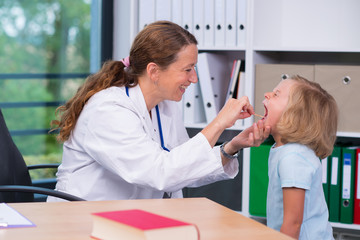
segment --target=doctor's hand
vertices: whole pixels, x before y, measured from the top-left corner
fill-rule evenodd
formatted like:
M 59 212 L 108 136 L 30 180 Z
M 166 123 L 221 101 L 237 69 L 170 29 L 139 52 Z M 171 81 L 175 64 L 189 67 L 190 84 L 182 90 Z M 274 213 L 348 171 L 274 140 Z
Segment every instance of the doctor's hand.
M 254 114 L 254 112 L 253 108 L 250 103 L 248 97 L 244 96 L 239 99 L 230 98 L 225 104 L 215 119 L 222 127 L 224 129 L 228 128 L 233 126 L 237 120 L 247 118 Z
M 239 150 L 246 147 L 256 147 L 260 146 L 261 143 L 269 137 L 270 131 L 270 126 L 265 126 L 263 120 L 260 120 L 256 123 L 255 123 L 250 127 L 244 130 L 236 136 L 228 143 L 225 146 L 225 151 L 231 153 L 237 152 Z
M 201 132 L 207 139 L 211 146 L 214 147 L 220 136 L 225 129 L 233 126 L 238 119 L 243 119 L 249 117 L 254 114 L 254 110 L 246 96 L 239 99 L 230 98 L 215 118 L 210 124 L 205 127 Z M 246 142 L 245 140 L 239 141 L 246 137 L 238 139 L 236 146 L 242 145 L 242 142 Z M 255 134 L 259 134 L 257 130 Z M 253 140 L 249 139 L 250 143 Z M 236 151 L 239 149 L 235 149 Z

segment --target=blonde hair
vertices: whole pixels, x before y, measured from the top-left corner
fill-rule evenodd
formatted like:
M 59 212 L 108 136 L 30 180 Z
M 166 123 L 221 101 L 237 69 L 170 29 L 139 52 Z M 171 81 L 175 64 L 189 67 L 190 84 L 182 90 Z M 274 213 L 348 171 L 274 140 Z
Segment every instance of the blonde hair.
M 179 53 L 184 47 L 193 44 L 197 45 L 197 40 L 192 34 L 177 24 L 167 21 L 158 21 L 147 25 L 136 37 L 132 45 L 129 58 L 130 62 L 130 66 L 125 68 L 125 65 L 120 61 L 116 61 L 110 60 L 104 63 L 101 69 L 97 73 L 90 75 L 72 98 L 62 106 L 58 107 L 55 114 L 60 116 L 60 120 L 53 120 L 51 123 L 52 127 L 51 131 L 59 129 L 58 141 L 63 142 L 69 139 L 83 108 L 90 98 L 96 93 L 104 89 L 114 86 L 122 86 L 133 87 L 138 84 L 138 78 L 146 69 L 147 65 L 151 62 L 156 63 L 161 69 L 165 70 L 168 66 L 176 61 Z
M 291 89 L 287 106 L 277 126 L 278 131 L 281 137 L 281 141 L 285 144 L 286 143 L 294 142 L 306 145 L 313 150 L 319 158 L 324 158 L 328 156 L 332 153 L 334 144 L 336 139 L 337 126 L 338 122 L 338 108 L 335 99 L 316 82 L 312 82 L 300 76 L 296 75 L 288 79 L 296 82 Z

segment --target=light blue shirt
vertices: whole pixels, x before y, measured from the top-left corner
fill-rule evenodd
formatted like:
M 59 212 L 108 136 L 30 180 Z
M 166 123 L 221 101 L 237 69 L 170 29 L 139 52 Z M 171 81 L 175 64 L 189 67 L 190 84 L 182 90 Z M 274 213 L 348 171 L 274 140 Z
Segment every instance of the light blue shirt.
M 313 240 L 322 239 L 320 240 L 334 239 L 331 225 L 328 221 L 328 211 L 322 187 L 322 170 L 320 160 L 311 149 L 303 145 L 295 143 L 289 143 L 276 148 L 272 147 L 270 151 L 268 166 L 269 181 L 267 197 L 267 225 L 272 228 L 279 231 L 283 222 L 283 196 L 282 187 L 293 187 L 305 189 L 305 198 L 303 219 L 299 239 L 304 240 Z

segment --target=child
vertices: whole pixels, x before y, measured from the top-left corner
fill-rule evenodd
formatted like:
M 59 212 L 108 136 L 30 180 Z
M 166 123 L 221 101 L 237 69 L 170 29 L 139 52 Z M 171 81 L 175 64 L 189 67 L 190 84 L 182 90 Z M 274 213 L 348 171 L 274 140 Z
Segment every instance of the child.
M 265 94 L 265 98 L 263 102 L 265 109 L 265 114 L 264 118 L 265 124 L 271 126 L 271 134 L 276 142 L 270 150 L 269 161 L 269 181 L 267 201 L 267 225 L 272 228 L 297 239 L 333 239 L 332 228 L 328 220 L 328 211 L 323 192 L 322 183 L 322 171 L 320 159 L 329 156 L 332 152 L 336 137 L 338 113 L 338 109 L 334 98 L 323 89 L 317 83 L 309 81 L 299 76 L 294 76 L 289 79 L 281 81 L 273 91 Z

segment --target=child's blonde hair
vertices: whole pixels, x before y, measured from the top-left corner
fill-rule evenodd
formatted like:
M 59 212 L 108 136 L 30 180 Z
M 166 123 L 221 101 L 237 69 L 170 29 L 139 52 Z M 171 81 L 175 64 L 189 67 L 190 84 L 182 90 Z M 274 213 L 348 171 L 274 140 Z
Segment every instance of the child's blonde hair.
M 337 126 L 338 122 L 338 108 L 335 99 L 316 82 L 312 82 L 300 76 L 296 75 L 288 78 L 296 82 L 291 89 L 287 106 L 277 126 L 278 131 L 281 136 L 281 141 L 284 143 L 294 142 L 306 145 L 314 151 L 318 157 L 323 158 L 327 157 L 332 153 L 334 144 L 336 139 Z

